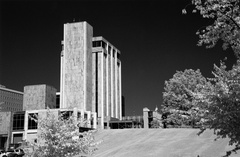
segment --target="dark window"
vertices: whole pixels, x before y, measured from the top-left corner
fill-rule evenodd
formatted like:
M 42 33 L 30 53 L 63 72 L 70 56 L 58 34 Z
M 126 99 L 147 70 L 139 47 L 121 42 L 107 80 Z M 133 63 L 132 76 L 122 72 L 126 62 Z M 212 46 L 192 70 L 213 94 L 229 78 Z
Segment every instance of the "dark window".
M 22 133 L 18 134 L 13 134 L 13 144 L 16 144 L 22 141 L 23 135 Z
M 66 120 L 71 116 L 72 116 L 73 112 L 74 111 L 62 111 L 61 113 L 61 117 Z
M 110 54 L 111 50 L 111 47 L 109 45 L 108 47 L 108 51 Z
M 101 47 L 102 45 L 101 46 L 101 41 L 93 41 L 92 45 L 93 43 L 93 47 Z
M 117 53 L 117 58 L 120 59 L 120 53 Z
M 38 114 L 36 113 L 30 113 L 28 117 L 28 129 L 37 129 L 37 118 Z
M 151 118 L 153 117 L 153 112 L 151 111 L 148 112 L 148 117 Z
M 102 47 L 106 49 L 106 44 L 103 40 L 102 43 Z
M 60 95 L 56 95 L 56 108 L 60 108 Z
M 13 130 L 23 130 L 24 128 L 24 117 L 25 113 L 24 112 L 22 113 L 15 113 L 13 116 Z

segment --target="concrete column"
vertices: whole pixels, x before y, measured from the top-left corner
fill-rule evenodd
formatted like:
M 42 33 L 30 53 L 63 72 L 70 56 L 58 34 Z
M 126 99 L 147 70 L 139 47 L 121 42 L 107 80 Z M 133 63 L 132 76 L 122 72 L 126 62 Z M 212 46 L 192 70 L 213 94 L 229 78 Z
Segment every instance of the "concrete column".
M 24 122 L 24 131 L 23 140 L 27 140 L 27 136 L 28 126 L 28 111 L 25 111 Z
M 63 44 L 67 41 L 65 41 L 65 37 L 63 37 L 62 45 L 63 43 L 62 49 L 63 47 L 61 58 L 61 79 L 60 94 L 60 108 L 66 108 L 66 102 L 65 100 L 67 99 L 64 99 L 65 83 L 65 75 L 64 77 L 65 71 L 65 64 L 64 55 L 65 57 L 66 44 Z M 68 27 L 64 27 L 64 31 L 63 35 L 65 36 L 67 28 Z
M 102 81 L 101 86 L 102 86 L 101 89 L 101 119 L 100 124 L 97 124 L 101 126 L 101 127 L 99 128 L 104 129 L 104 112 L 106 112 L 104 109 L 104 105 L 107 105 L 105 104 L 104 103 L 104 97 L 105 99 L 104 94 L 104 49 L 101 54 L 101 83 Z
M 63 80 L 63 73 L 64 67 L 63 69 L 64 65 L 64 56 L 63 58 L 64 52 L 64 42 L 63 41 L 61 42 L 62 46 L 61 57 L 60 55 L 61 59 L 61 61 L 60 65 L 61 63 L 60 68 L 60 108 L 63 108 L 63 95 L 62 97 L 63 93 L 63 87 L 64 89 Z
M 111 75 L 111 117 L 115 117 L 114 114 L 114 107 L 113 96 L 114 98 L 113 89 L 113 84 L 114 86 L 113 81 L 113 76 L 114 78 L 113 71 L 113 48 L 111 48 L 111 53 L 110 51 L 111 57 L 111 64 L 109 65 L 111 65 L 110 69 Z
M 143 107 L 143 117 L 144 125 L 144 129 L 148 129 L 149 127 L 148 115 L 149 109 L 145 107 L 144 109 Z
M 106 117 L 110 115 L 109 110 L 109 56 L 108 49 L 108 45 L 107 43 L 107 48 L 106 63 Z
M 96 129 L 97 129 L 97 116 L 96 112 L 94 112 L 92 113 L 93 123 L 93 128 Z M 102 127 L 104 126 L 101 126 L 101 129 L 104 129 Z
M 80 109 L 80 111 L 81 115 L 80 113 L 81 119 L 80 117 L 81 121 L 81 122 L 85 123 L 84 114 L 84 110 L 82 109 Z M 85 125 L 81 124 L 79 125 L 82 127 Z
M 115 81 L 115 86 L 114 84 L 115 88 L 114 87 L 115 91 L 114 94 L 115 92 L 115 112 L 116 118 L 119 118 L 120 116 L 119 117 L 118 104 L 119 106 L 118 101 L 118 83 L 117 85 L 118 81 L 118 75 L 117 70 L 118 72 L 117 68 L 118 68 L 117 62 L 118 58 L 117 60 L 117 53 L 118 53 L 116 50 L 114 55 L 115 57 L 115 59 L 114 62 L 115 60 L 114 64 L 115 70 L 114 69 L 115 73 L 114 71 Z
M 121 61 L 119 64 L 119 81 L 120 79 L 119 83 L 120 85 L 119 84 L 120 90 L 119 88 L 120 95 L 119 93 L 120 107 L 120 113 L 119 111 L 120 115 L 120 120 L 122 120 L 122 83 L 121 70 Z
M 87 127 L 90 128 L 91 128 L 91 111 L 86 111 L 87 113 Z

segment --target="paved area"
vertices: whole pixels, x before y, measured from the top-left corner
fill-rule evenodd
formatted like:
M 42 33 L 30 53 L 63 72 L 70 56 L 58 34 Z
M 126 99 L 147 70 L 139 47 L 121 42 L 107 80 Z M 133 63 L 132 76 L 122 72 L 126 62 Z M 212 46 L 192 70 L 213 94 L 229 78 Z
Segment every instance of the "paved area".
M 213 131 L 208 130 L 203 134 L 199 136 L 197 135 L 198 129 L 121 129 L 117 130 L 101 130 L 96 133 L 96 140 L 104 140 L 99 146 L 99 150 L 95 153 L 94 157 L 219 157 L 225 155 L 226 151 L 231 149 L 232 147 L 228 146 L 228 139 L 221 139 L 214 141 L 216 137 L 213 133 Z M 240 151 L 238 151 L 238 154 L 231 155 L 231 157 L 240 157 Z

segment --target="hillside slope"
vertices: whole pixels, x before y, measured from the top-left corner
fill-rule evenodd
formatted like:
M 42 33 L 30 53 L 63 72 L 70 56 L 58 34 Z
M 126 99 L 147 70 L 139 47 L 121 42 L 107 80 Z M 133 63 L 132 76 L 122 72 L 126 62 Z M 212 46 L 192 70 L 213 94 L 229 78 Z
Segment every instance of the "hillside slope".
M 96 140 L 104 140 L 99 146 L 99 150 L 95 153 L 94 157 L 199 157 L 218 157 L 225 155 L 226 151 L 231 149 L 232 147 L 228 146 L 228 139 L 221 139 L 214 141 L 216 137 L 213 133 L 213 131 L 208 130 L 203 134 L 199 136 L 196 135 L 199 130 L 197 129 L 121 129 L 117 130 L 99 130 L 96 134 Z M 240 151 L 236 154 L 232 154 L 231 157 L 240 157 Z

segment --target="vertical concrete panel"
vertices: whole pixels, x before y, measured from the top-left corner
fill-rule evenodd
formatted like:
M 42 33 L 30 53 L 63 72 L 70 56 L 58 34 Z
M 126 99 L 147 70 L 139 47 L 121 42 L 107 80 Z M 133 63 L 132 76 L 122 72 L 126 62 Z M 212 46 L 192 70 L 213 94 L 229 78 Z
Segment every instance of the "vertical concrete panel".
M 120 118 L 120 114 L 121 116 L 120 111 L 120 98 L 121 100 L 120 95 L 119 82 L 120 84 L 119 79 L 119 66 L 117 62 L 116 69 L 116 93 L 117 91 L 116 96 L 117 101 L 116 101 L 118 118 Z
M 0 134 L 10 134 L 11 120 L 11 112 L 0 112 Z
M 98 73 L 98 92 L 97 90 L 98 98 L 98 118 L 100 122 L 102 121 L 100 119 L 103 117 L 102 112 L 103 108 L 102 105 L 103 107 L 102 100 L 102 93 L 103 95 L 102 91 L 103 85 L 102 79 L 103 81 L 102 76 L 103 78 L 102 73 L 102 53 L 97 53 L 98 60 L 97 64 L 98 68 L 97 67 Z
M 93 33 L 93 29 L 88 23 L 84 22 L 84 26 L 86 30 L 85 41 L 85 49 L 86 53 L 85 62 L 84 62 L 86 67 L 85 70 L 85 87 L 86 91 L 85 100 L 85 109 L 88 111 L 92 111 L 92 43 Z
M 112 53 L 112 104 L 113 110 L 112 108 L 113 112 L 113 117 L 116 118 L 116 110 L 115 95 L 115 55 L 113 50 Z
M 104 117 L 108 116 L 107 115 L 107 97 L 108 99 L 107 94 L 107 67 L 106 63 L 107 61 L 107 57 L 106 59 L 107 55 L 105 53 L 106 50 L 104 50 L 103 61 L 103 99 L 104 113 Z
M 91 26 L 85 22 L 80 22 L 78 23 L 64 24 L 64 55 L 63 76 L 62 74 L 63 80 L 63 92 L 62 90 L 63 96 L 63 101 L 62 108 L 72 108 L 77 107 L 86 110 L 91 110 L 92 106 L 92 48 L 92 37 L 93 31 Z
M 108 73 L 107 77 L 108 83 L 107 81 L 108 87 L 107 91 L 108 99 L 108 105 L 107 103 L 108 109 L 108 116 L 110 116 L 111 118 L 112 114 L 111 115 L 112 111 L 111 113 L 112 109 L 111 96 L 111 55 L 109 51 L 108 53 L 108 64 L 107 73 Z
M 97 112 L 96 107 L 97 104 L 96 99 L 96 89 L 97 91 L 96 84 L 97 79 L 96 76 L 96 72 L 97 74 L 96 67 L 96 57 L 97 53 L 93 53 L 92 56 L 92 110 L 93 112 Z

